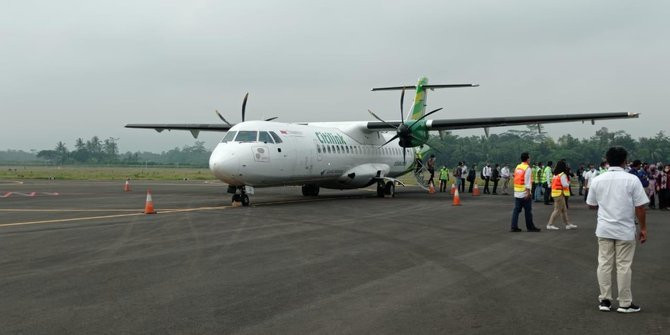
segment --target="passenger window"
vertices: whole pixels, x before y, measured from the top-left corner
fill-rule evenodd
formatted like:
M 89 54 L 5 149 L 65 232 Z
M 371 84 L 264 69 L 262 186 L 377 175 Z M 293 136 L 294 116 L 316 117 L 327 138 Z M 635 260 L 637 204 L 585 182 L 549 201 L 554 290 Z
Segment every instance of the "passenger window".
M 338 154 L 341 153 L 341 149 L 340 146 L 336 146 L 336 150 Z
M 259 142 L 268 143 L 273 144 L 274 142 L 271 136 L 266 131 L 263 131 L 259 132 Z
M 330 154 L 331 152 L 331 146 L 326 146 L 327 148 L 328 153 Z
M 253 142 L 257 141 L 257 137 L 258 133 L 257 131 L 239 131 L 235 139 L 235 141 L 244 143 Z
M 271 131 L 270 130 L 270 134 L 274 140 L 274 142 L 278 144 L 283 142 L 282 141 L 281 139 L 275 132 Z
M 222 141 L 222 143 L 226 143 L 232 141 L 237 133 L 236 131 L 229 131 L 224 137 Z
M 348 155 L 350 153 L 349 148 L 348 146 L 345 146 L 346 152 Z

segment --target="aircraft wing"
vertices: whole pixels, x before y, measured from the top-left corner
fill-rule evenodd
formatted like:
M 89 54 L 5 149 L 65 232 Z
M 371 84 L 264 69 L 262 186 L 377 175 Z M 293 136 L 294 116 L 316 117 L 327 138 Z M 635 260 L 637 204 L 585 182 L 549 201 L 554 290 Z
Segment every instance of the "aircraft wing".
M 499 117 L 483 118 L 449 119 L 435 119 L 426 121 L 426 128 L 429 130 L 452 130 L 457 129 L 482 128 L 538 124 L 583 121 L 589 121 L 593 123 L 597 120 L 637 118 L 640 113 L 627 113 L 597 113 L 575 114 L 544 115 L 528 116 Z M 367 128 L 371 130 L 394 130 L 399 126 L 400 122 L 396 121 L 385 122 L 375 122 L 367 122 Z
M 202 131 L 215 131 L 224 132 L 229 130 L 233 125 L 224 124 L 218 123 L 220 124 L 128 124 L 124 127 L 129 128 L 153 129 L 160 133 L 165 130 L 186 130 L 190 131 L 194 138 L 197 138 L 201 130 Z

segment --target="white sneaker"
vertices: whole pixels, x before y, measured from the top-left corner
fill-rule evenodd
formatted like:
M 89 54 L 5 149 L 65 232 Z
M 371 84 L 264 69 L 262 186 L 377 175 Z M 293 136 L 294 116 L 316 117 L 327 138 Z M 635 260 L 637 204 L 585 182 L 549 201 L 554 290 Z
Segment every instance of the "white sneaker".
M 578 227 L 578 226 L 573 224 L 569 224 L 567 225 L 566 226 L 566 230 L 577 229 Z
M 560 228 L 556 226 L 552 225 L 547 225 L 546 228 L 548 230 L 559 230 Z

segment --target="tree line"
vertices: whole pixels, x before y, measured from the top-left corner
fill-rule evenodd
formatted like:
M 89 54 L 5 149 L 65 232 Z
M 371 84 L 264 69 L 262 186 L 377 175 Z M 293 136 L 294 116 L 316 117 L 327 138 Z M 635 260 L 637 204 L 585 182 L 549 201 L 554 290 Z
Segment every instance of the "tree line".
M 181 148 L 177 147 L 159 154 L 150 152 L 133 152 L 119 153 L 117 138 L 109 138 L 102 140 L 97 136 L 94 136 L 89 140 L 84 141 L 81 137 L 76 140 L 74 150 L 69 150 L 65 143 L 59 140 L 54 149 L 48 150 L 42 150 L 37 153 L 35 157 L 43 160 L 51 164 L 61 165 L 74 164 L 99 165 L 119 164 L 122 165 L 138 165 L 142 164 L 153 165 L 176 165 L 199 166 L 207 166 L 209 157 L 211 152 L 206 149 L 203 142 L 197 141 L 191 146 L 187 145 Z
M 524 130 L 515 129 L 488 136 L 459 136 L 448 132 L 440 136 L 431 136 L 429 142 L 431 148 L 430 153 L 435 153 L 438 164 L 453 167 L 460 161 L 465 161 L 470 165 L 516 163 L 521 152 L 529 151 L 532 161 L 543 161 L 565 159 L 573 168 L 581 164 L 602 162 L 605 151 L 611 146 L 618 145 L 628 149 L 630 159 L 639 159 L 650 163 L 670 161 L 670 139 L 662 130 L 650 137 L 633 138 L 623 130 L 611 131 L 604 127 L 597 130 L 593 136 L 581 139 L 566 134 L 555 140 L 547 135 L 542 127 L 530 126 Z M 142 151 L 119 153 L 117 138 L 100 139 L 97 135 L 88 140 L 77 139 L 72 151 L 60 140 L 53 149 L 40 151 L 35 154 L 16 150 L 0 151 L 0 162 L 12 162 L 13 160 L 28 161 L 32 158 L 50 164 L 79 164 L 94 165 L 98 164 L 149 165 L 168 165 L 207 166 L 211 152 L 205 148 L 204 142 L 199 141 L 181 148 L 177 147 L 160 153 Z
M 469 165 L 476 164 L 481 167 L 484 163 L 497 164 L 503 164 L 507 163 L 511 165 L 518 163 L 520 153 L 526 151 L 530 153 L 532 162 L 565 159 L 572 166 L 576 168 L 579 164 L 598 163 L 604 160 L 604 155 L 609 147 L 617 145 L 626 148 L 629 153 L 629 158 L 653 163 L 670 161 L 670 139 L 662 130 L 651 137 L 643 137 L 635 139 L 623 130 L 611 131 L 605 127 L 598 129 L 593 136 L 581 139 L 576 138 L 569 134 L 564 135 L 555 140 L 546 135 L 542 127 L 530 126 L 525 130 L 509 130 L 505 132 L 488 136 L 471 136 L 463 137 L 447 133 L 441 137 L 431 136 L 429 143 L 432 148 L 429 152 L 436 155 L 438 164 L 453 167 L 460 161 L 466 161 Z

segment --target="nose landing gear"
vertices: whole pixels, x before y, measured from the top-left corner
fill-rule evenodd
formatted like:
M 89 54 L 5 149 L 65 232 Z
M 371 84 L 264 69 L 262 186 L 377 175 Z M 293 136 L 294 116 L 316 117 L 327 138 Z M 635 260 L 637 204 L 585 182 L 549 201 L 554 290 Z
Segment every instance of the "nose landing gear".
M 246 193 L 245 188 L 244 186 L 240 186 L 235 189 L 235 194 L 233 194 L 232 199 L 233 206 L 237 205 L 241 204 L 242 206 L 246 207 L 250 205 L 250 201 L 249 197 Z M 238 191 L 241 193 L 236 193 Z

